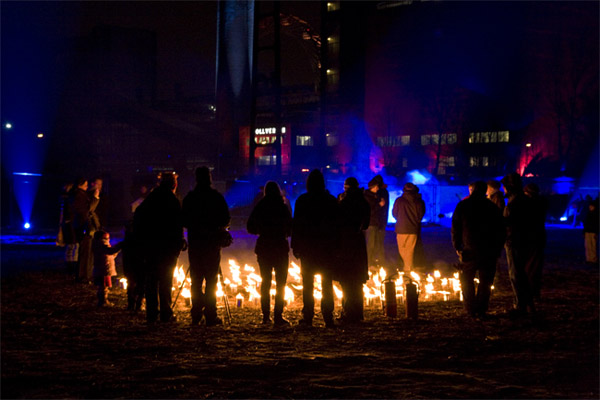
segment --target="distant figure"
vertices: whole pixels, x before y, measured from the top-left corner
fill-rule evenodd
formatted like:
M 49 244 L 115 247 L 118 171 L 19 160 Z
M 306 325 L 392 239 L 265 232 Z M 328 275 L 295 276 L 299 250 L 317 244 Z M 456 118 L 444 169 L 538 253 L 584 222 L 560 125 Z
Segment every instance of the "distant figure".
M 144 258 L 142 245 L 135 235 L 132 221 L 125 226 L 125 236 L 122 245 L 122 258 L 123 270 L 127 283 L 127 310 L 135 312 L 140 311 L 144 296 L 144 285 L 145 279 L 143 262 Z
M 117 275 L 115 264 L 115 258 L 121 247 L 121 243 L 111 248 L 109 233 L 98 229 L 94 234 L 92 245 L 93 255 L 93 273 L 94 283 L 98 288 L 97 293 L 98 307 L 109 306 L 113 306 L 108 300 L 109 289 L 112 287 L 112 277 Z
M 538 242 L 536 225 L 537 215 L 533 201 L 524 194 L 520 175 L 514 172 L 505 176 L 501 182 L 504 188 L 508 202 L 504 210 L 504 218 L 507 235 L 505 247 L 510 281 L 514 292 L 514 302 L 513 309 L 508 312 L 511 317 L 519 317 L 535 312 L 534 299 L 534 290 L 529 279 L 528 272 L 533 270 L 536 259 L 536 243 Z
M 341 282 L 343 293 L 343 307 L 342 322 L 355 323 L 364 319 L 363 312 L 364 295 L 363 290 L 363 285 L 368 279 L 368 260 L 364 232 L 368 227 L 370 230 L 369 222 L 372 214 L 371 208 L 363 195 L 363 191 L 354 177 L 350 177 L 345 180 L 343 193 L 338 196 L 340 212 L 340 230 L 339 273 L 334 277 Z
M 335 197 L 326 190 L 324 177 L 320 171 L 315 169 L 309 174 L 306 184 L 307 192 L 299 196 L 295 205 L 291 243 L 294 256 L 301 260 L 301 265 L 303 289 L 303 318 L 300 322 L 301 325 L 311 326 L 314 315 L 314 301 L 313 292 L 315 275 L 321 274 L 322 290 L 321 310 L 326 327 L 334 327 L 333 314 L 334 306 L 332 277 L 336 264 L 336 254 L 339 242 L 339 206 Z
M 203 317 L 207 326 L 221 325 L 222 321 L 217 315 L 216 294 L 221 255 L 219 233 L 225 230 L 230 224 L 230 215 L 228 206 L 222 194 L 212 188 L 212 177 L 210 171 L 207 167 L 200 167 L 195 170 L 197 186 L 184 197 L 182 209 L 184 226 L 188 232 L 192 306 L 191 313 L 193 326 L 199 324 Z M 205 284 L 204 292 L 201 288 Z
M 292 215 L 282 196 L 279 185 L 275 181 L 270 181 L 265 184 L 264 196 L 253 209 L 247 222 L 247 231 L 252 234 L 259 235 L 256 243 L 255 250 L 262 280 L 261 287 L 261 308 L 263 316 L 263 324 L 270 323 L 270 291 L 273 271 L 275 272 L 276 290 L 274 310 L 274 325 L 289 325 L 288 321 L 283 318 L 284 297 L 289 265 L 289 246 L 287 238 L 291 235 L 292 221 Z
M 102 191 L 104 182 L 102 178 L 97 177 L 90 181 L 88 193 L 89 196 L 97 198 L 98 202 L 96 206 L 92 211 L 91 217 L 93 220 L 94 226 L 98 229 L 105 229 L 107 225 L 108 221 L 108 200 L 105 193 Z
M 73 225 L 73 217 L 70 204 L 70 197 L 72 195 L 74 184 L 70 182 L 64 185 L 60 198 L 59 233 L 56 242 L 57 246 L 65 247 L 65 266 L 67 274 L 70 278 L 77 278 L 78 270 L 78 243 L 75 237 Z
M 381 200 L 379 194 L 379 183 L 375 178 L 368 182 L 368 190 L 364 191 L 363 198 L 366 200 L 370 207 L 370 211 L 369 226 L 365 233 L 367 246 L 368 262 L 368 266 L 377 266 L 380 262 L 379 257 L 381 256 L 377 252 L 377 236 L 380 229 L 380 220 L 379 218 L 381 206 Z M 346 183 L 343 188 L 346 189 Z
M 487 183 L 487 190 L 486 194 L 488 199 L 498 206 L 502 214 L 505 206 L 505 201 L 504 196 L 500 189 L 501 185 L 499 181 L 493 180 L 489 180 Z
M 544 261 L 544 255 L 547 238 L 545 226 L 546 217 L 548 208 L 548 204 L 545 198 L 540 195 L 540 190 L 537 184 L 530 183 L 524 186 L 524 193 L 531 201 L 533 216 L 532 220 L 533 226 L 531 227 L 533 231 L 532 238 L 532 250 L 531 261 L 526 270 L 533 296 L 535 300 L 539 300 L 541 295 L 542 272 Z
M 92 278 L 93 267 L 92 248 L 92 235 L 96 230 L 96 226 L 90 217 L 98 202 L 97 198 L 88 196 L 87 190 L 88 188 L 88 180 L 81 178 L 77 180 L 75 191 L 73 191 L 69 206 L 71 214 L 75 238 L 79 246 L 78 257 L 79 267 L 78 280 L 87 284 Z
M 583 222 L 584 239 L 586 259 L 586 263 L 598 265 L 598 249 L 599 217 L 598 198 L 588 204 L 588 210 L 586 218 Z
M 385 235 L 389 214 L 389 192 L 387 189 L 387 184 L 385 184 L 382 175 L 378 175 L 373 178 L 378 182 L 379 190 L 378 195 L 380 200 L 379 205 L 380 205 L 378 218 L 379 222 L 375 237 L 375 259 L 380 265 L 385 263 L 385 248 L 384 243 L 385 239 Z
M 181 217 L 181 206 L 175 194 L 177 186 L 177 176 L 172 173 L 162 173 L 160 185 L 154 189 L 136 210 L 134 217 L 134 234 L 140 242 L 144 260 L 146 311 L 146 319 L 148 324 L 155 323 L 160 314 L 160 322 L 169 322 L 175 320 L 171 307 L 171 298 L 173 275 L 179 253 L 184 248 L 183 229 Z
M 505 232 L 501 213 L 498 207 L 486 199 L 487 184 L 481 180 L 473 183 L 473 190 L 469 197 L 459 202 L 453 213 L 451 231 L 452 242 L 461 263 L 459 273 L 464 302 L 465 311 L 472 317 L 484 317 L 488 309 L 489 300 L 496 270 L 496 264 L 505 240 Z M 478 272 L 479 282 L 475 290 L 474 277 Z
M 404 265 L 403 270 L 405 274 L 410 272 L 414 266 L 414 258 L 415 248 L 421 232 L 421 221 L 425 214 L 425 204 L 421 197 L 417 186 L 409 182 L 404 185 L 402 196 L 398 197 L 395 202 L 393 207 L 392 214 L 396 220 L 395 230 L 397 237 L 397 241 L 399 253 Z

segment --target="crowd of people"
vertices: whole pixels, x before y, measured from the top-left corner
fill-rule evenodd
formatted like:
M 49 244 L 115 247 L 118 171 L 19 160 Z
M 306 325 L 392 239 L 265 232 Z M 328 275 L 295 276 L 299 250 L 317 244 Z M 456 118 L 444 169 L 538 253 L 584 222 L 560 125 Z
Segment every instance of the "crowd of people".
M 137 312 L 146 298 L 146 323 L 169 322 L 176 319 L 172 309 L 172 282 L 177 260 L 182 251 L 188 251 L 191 286 L 191 324 L 220 325 L 223 321 L 217 314 L 217 284 L 220 271 L 221 249 L 231 243 L 231 235 L 227 232 L 231 221 L 229 208 L 224 196 L 212 187 L 212 177 L 209 168 L 201 167 L 195 171 L 196 185 L 180 202 L 176 194 L 178 176 L 174 173 L 163 173 L 156 187 L 145 191 L 132 205 L 133 219 L 126 227 L 124 240 L 113 247 L 106 231 L 101 178 L 90 182 L 81 178 L 72 186 L 67 186 L 62 199 L 61 230 L 68 273 L 80 281 L 95 283 L 98 288 L 98 306 L 108 306 L 108 292 L 116 272 L 114 258 L 122 251 L 124 272 L 127 279 L 127 308 Z M 361 188 L 357 179 L 351 176 L 344 181 L 344 192 L 335 197 L 326 188 L 325 179 L 320 170 L 315 169 L 308 175 L 305 192 L 298 197 L 293 211 L 276 181 L 267 182 L 247 221 L 246 231 L 257 236 L 255 251 L 262 279 L 260 291 L 263 324 L 290 325 L 284 317 L 284 293 L 288 272 L 290 250 L 300 262 L 302 278 L 302 325 L 311 326 L 315 317 L 314 290 L 315 275 L 320 274 L 322 291 L 320 310 L 326 327 L 335 327 L 333 281 L 339 281 L 343 291 L 342 312 L 337 323 L 357 323 L 363 320 L 363 285 L 368 279 L 369 266 L 385 266 L 384 239 L 387 225 L 390 196 L 383 178 L 379 174 L 369 181 L 367 189 Z M 510 173 L 500 181 L 477 181 L 469 184 L 469 195 L 458 203 L 452 217 L 451 240 L 459 260 L 457 264 L 463 295 L 465 312 L 473 318 L 485 318 L 499 258 L 504 248 L 515 302 L 509 312 L 511 318 L 535 314 L 535 302 L 539 299 L 546 240 L 545 223 L 547 206 L 537 184 L 524 185 L 518 173 Z M 417 186 L 411 182 L 404 184 L 402 195 L 395 200 L 392 209 L 400 266 L 387 271 L 391 278 L 401 269 L 407 277 L 415 267 L 415 257 L 422 246 L 421 223 L 427 209 Z M 597 264 L 598 210 L 597 202 L 591 202 L 584 224 L 586 261 Z M 270 291 L 273 272 L 275 276 L 276 290 L 272 320 Z

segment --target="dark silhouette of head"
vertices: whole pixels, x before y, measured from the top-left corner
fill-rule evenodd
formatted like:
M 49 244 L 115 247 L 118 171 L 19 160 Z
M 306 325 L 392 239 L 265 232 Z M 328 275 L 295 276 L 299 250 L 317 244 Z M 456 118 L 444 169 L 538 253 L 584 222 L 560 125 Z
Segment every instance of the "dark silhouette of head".
M 212 183 L 212 177 L 210 171 L 208 167 L 202 166 L 203 167 L 198 167 L 195 172 L 196 180 L 198 186 L 201 187 L 210 187 Z
M 501 182 L 504 187 L 506 191 L 507 195 L 516 195 L 522 193 L 523 189 L 521 176 L 516 172 L 512 172 L 505 176 L 501 181 Z
M 487 187 L 487 183 L 483 181 L 476 181 L 469 184 L 470 191 L 472 189 L 471 193 L 470 194 L 471 197 L 477 197 L 484 198 L 486 197 Z
M 320 192 L 325 191 L 325 182 L 324 177 L 320 170 L 314 168 L 310 173 L 307 179 L 306 184 L 307 192 L 311 193 L 316 192 Z
M 350 191 L 358 189 L 359 185 L 359 184 L 358 180 L 354 177 L 349 177 L 345 180 L 344 185 L 345 192 L 346 191 Z
M 416 194 L 419 192 L 419 188 L 417 186 L 410 182 L 409 182 L 405 184 L 403 188 L 403 192 L 413 193 Z
M 265 186 L 264 189 L 264 196 L 269 198 L 276 197 L 281 197 L 281 190 L 278 184 L 274 181 L 268 181 Z
M 167 173 L 162 173 L 160 183 L 160 187 L 163 187 L 173 191 L 176 189 L 177 185 L 177 175 L 173 172 L 165 172 Z
M 538 185 L 534 183 L 528 183 L 523 189 L 524 193 L 528 196 L 531 197 L 535 197 L 539 195 L 540 193 L 540 189 Z

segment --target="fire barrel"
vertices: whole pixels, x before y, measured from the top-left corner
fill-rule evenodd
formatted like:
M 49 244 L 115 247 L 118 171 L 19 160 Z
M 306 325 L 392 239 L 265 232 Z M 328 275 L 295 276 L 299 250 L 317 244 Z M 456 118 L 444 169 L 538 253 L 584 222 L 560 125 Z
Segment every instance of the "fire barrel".
M 389 280 L 384 283 L 385 299 L 385 312 L 386 316 L 394 318 L 397 316 L 397 308 L 396 293 L 395 282 L 390 280 Z
M 417 285 L 410 281 L 406 283 L 405 298 L 405 305 L 406 317 L 413 319 L 418 319 L 418 289 Z

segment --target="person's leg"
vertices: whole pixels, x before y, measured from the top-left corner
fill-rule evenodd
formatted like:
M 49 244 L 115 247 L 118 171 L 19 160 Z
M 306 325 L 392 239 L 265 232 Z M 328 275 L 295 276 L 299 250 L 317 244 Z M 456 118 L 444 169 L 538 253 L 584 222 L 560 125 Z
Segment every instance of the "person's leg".
M 488 309 L 491 292 L 491 288 L 493 284 L 496 271 L 496 258 L 491 260 L 486 260 L 481 266 L 479 270 L 479 283 L 477 288 L 476 301 L 477 307 L 476 312 L 480 315 L 484 316 Z
M 529 284 L 527 276 L 525 272 L 525 266 L 527 258 L 527 253 L 526 248 L 513 246 L 507 246 L 506 249 L 507 260 L 509 276 L 514 295 L 514 307 L 518 312 L 523 313 L 527 312 L 527 308 L 531 303 Z
M 385 235 L 385 228 L 380 228 L 378 227 L 375 231 L 375 258 L 378 265 L 384 265 L 386 260 L 385 259 L 385 249 L 384 245 Z
M 202 289 L 205 277 L 205 272 L 203 266 L 202 251 L 195 242 L 190 241 L 188 248 L 189 266 L 190 270 L 191 286 L 190 290 L 191 294 L 192 307 L 191 310 L 192 324 L 197 324 L 201 321 L 204 311 L 206 299 Z
M 275 267 L 276 287 L 276 291 L 274 311 L 274 315 L 276 323 L 284 321 L 282 315 L 284 307 L 285 297 L 285 289 L 287 280 L 289 264 L 289 257 L 287 252 L 281 254 L 281 256 L 277 262 Z
M 333 284 L 331 274 L 327 272 L 322 272 L 321 275 L 322 293 L 321 306 L 321 310 L 326 326 L 333 326 L 333 313 L 334 309 L 333 288 Z
M 459 277 L 461 285 L 461 289 L 463 297 L 463 302 L 464 308 L 467 314 L 471 315 L 475 315 L 476 311 L 475 291 L 474 280 L 475 275 L 477 270 L 475 265 L 471 262 L 467 263 L 463 263 L 463 269 L 459 273 Z
M 378 228 L 375 226 L 369 226 L 365 232 L 367 248 L 368 260 L 368 265 L 373 266 L 377 265 L 376 254 L 376 232 Z
M 147 271 L 146 275 L 145 286 L 146 308 L 146 319 L 149 324 L 155 322 L 158 316 L 158 273 L 154 265 L 152 270 Z
M 413 269 L 414 255 L 414 248 L 415 250 L 418 235 L 414 234 L 397 234 L 397 242 L 400 256 L 404 264 L 403 269 L 405 273 L 409 272 Z
M 177 260 L 177 258 L 172 256 L 168 256 L 163 258 L 160 268 L 159 285 L 160 309 L 160 317 L 161 321 L 166 322 L 170 321 L 173 316 L 173 312 L 171 307 L 172 303 L 172 298 L 173 276 Z
M 261 309 L 263 316 L 263 323 L 270 321 L 270 292 L 272 281 L 272 274 L 273 264 L 269 257 L 262 256 L 258 256 L 257 259 L 259 265 L 260 273 L 262 281 L 260 286 L 261 302 Z
M 218 274 L 221 256 L 219 247 L 211 247 L 206 249 L 206 278 L 205 301 L 205 305 L 204 314 L 208 325 L 213 325 L 223 323 L 217 316 L 216 295 L 218 279 Z
M 310 262 L 303 259 L 301 259 L 301 267 L 303 290 L 302 288 L 303 306 L 302 312 L 303 314 L 303 321 L 308 324 L 312 324 L 312 322 L 314 315 L 314 297 L 313 293 L 314 289 L 314 271 L 310 265 Z

